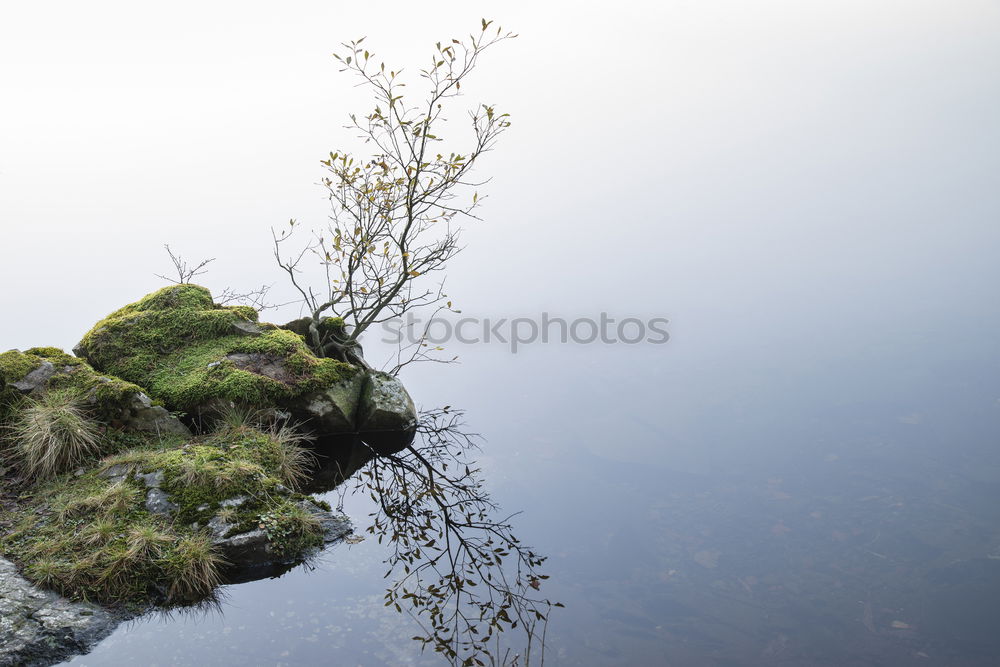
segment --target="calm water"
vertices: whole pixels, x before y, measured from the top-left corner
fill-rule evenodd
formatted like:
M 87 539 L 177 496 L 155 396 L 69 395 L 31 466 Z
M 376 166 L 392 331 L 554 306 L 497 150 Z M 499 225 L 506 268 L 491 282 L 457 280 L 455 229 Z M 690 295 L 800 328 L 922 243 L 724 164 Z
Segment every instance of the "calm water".
M 669 345 L 630 348 L 537 346 L 513 357 L 497 348 L 466 349 L 464 366 L 422 369 L 410 376 L 411 389 L 428 405 L 450 403 L 467 408 L 470 425 L 488 438 L 481 459 L 492 490 L 507 509 L 525 511 L 516 520 L 522 538 L 551 555 L 545 594 L 567 606 L 551 616 L 546 662 L 569 665 L 989 665 L 1000 652 L 1000 378 L 995 331 L 962 323 L 844 335 L 766 342 L 763 334 L 697 342 L 676 335 Z M 382 606 L 384 548 L 371 539 L 328 550 L 314 567 L 297 569 L 280 578 L 229 587 L 221 612 L 205 615 L 146 618 L 121 628 L 89 654 L 67 664 L 352 665 L 440 664 L 432 654 L 419 654 L 413 621 Z M 345 509 L 362 529 L 370 506 L 361 496 L 347 498 Z

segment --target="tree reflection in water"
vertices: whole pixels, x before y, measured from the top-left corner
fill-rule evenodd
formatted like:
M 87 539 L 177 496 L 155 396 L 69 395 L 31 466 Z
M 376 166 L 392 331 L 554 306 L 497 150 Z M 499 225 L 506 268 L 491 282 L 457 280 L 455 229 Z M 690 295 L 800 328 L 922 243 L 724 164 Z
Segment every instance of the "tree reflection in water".
M 340 456 L 327 458 L 315 478 L 311 491 L 329 490 L 354 476 L 350 483 L 340 486 L 342 492 L 368 492 L 375 505 L 367 532 L 389 547 L 386 576 L 393 582 L 385 594 L 385 604 L 410 615 L 424 631 L 413 639 L 438 652 L 455 665 L 524 665 L 543 662 L 545 631 L 550 608 L 563 606 L 538 594 L 546 575 L 539 570 L 547 558 L 521 543 L 510 520 L 518 513 L 505 514 L 486 489 L 482 472 L 476 465 L 479 437 L 467 430 L 462 411 L 447 407 L 423 412 L 414 443 L 397 454 L 376 454 L 370 445 L 357 441 L 349 448 L 338 442 Z

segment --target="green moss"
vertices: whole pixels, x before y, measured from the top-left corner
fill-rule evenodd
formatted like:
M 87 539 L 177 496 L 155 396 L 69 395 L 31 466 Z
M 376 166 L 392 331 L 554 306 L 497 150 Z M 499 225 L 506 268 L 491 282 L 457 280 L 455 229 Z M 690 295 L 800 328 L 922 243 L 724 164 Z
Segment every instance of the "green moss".
M 37 355 L 23 353 L 17 350 L 11 350 L 0 354 L 0 383 L 15 382 L 20 380 L 41 365 L 41 360 Z
M 152 394 L 174 409 L 189 410 L 213 397 L 237 401 L 254 402 L 266 399 L 269 395 L 282 393 L 283 387 L 272 379 L 235 368 L 226 356 L 239 341 L 238 337 L 228 336 L 194 343 L 182 350 L 163 357 L 158 363 L 158 368 L 145 376 Z
M 226 309 L 236 314 L 244 320 L 252 322 L 259 322 L 259 314 L 256 309 L 250 306 L 240 305 L 228 306 Z
M 197 309 L 211 309 L 215 307 L 210 291 L 203 287 L 191 284 L 183 284 L 163 288 L 142 298 L 137 302 L 123 308 L 119 312 L 127 310 L 136 312 L 149 311 L 159 311 L 190 308 Z
M 256 506 L 266 502 L 269 495 L 273 493 L 280 482 L 241 447 L 224 448 L 207 444 L 191 446 L 152 457 L 145 465 L 146 471 L 163 470 L 165 478 L 163 488 L 178 507 L 177 520 L 183 523 L 195 523 L 206 524 L 217 512 L 222 501 L 239 496 L 247 496 L 249 505 Z
M 167 287 L 111 314 L 85 335 L 80 347 L 95 366 L 114 375 L 147 388 L 151 395 L 171 409 L 190 412 L 212 399 L 254 404 L 278 404 L 346 377 L 359 371 L 349 364 L 315 357 L 299 334 L 258 323 L 256 310 L 245 306 L 222 307 L 213 304 L 208 290 L 194 285 Z M 242 354 L 261 355 L 281 361 L 288 373 L 274 378 L 239 367 L 228 357 Z
M 37 347 L 26 350 L 24 354 L 40 357 L 58 365 L 74 366 L 83 363 L 80 359 L 68 354 L 60 348 L 50 347 Z
M 7 384 L 16 382 L 22 379 L 32 371 L 41 366 L 42 360 L 34 355 L 28 355 L 16 350 L 0 353 L 0 423 L 5 422 L 10 419 L 14 409 L 19 405 L 22 399 L 21 393 Z

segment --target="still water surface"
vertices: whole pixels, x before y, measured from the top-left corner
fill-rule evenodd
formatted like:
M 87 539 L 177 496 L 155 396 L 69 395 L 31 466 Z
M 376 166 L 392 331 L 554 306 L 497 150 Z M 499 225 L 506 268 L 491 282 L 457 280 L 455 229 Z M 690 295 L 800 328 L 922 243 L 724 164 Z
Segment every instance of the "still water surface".
M 515 520 L 521 538 L 551 556 L 544 594 L 567 605 L 551 615 L 545 660 L 551 665 L 994 665 L 1000 652 L 1000 384 L 996 331 L 961 322 L 909 331 L 883 330 L 862 335 L 723 345 L 674 341 L 661 347 L 540 347 L 514 357 L 498 349 L 469 349 L 463 366 L 417 371 L 410 384 L 415 396 L 467 408 L 470 425 L 487 439 L 480 461 L 494 495 L 511 511 L 524 510 Z M 331 548 L 317 562 L 275 579 L 228 587 L 220 613 L 148 617 L 122 627 L 74 665 L 369 665 L 442 664 L 433 654 L 419 654 L 413 621 L 382 606 L 385 547 L 370 540 Z M 364 529 L 370 501 L 361 494 L 346 499 L 345 510 Z

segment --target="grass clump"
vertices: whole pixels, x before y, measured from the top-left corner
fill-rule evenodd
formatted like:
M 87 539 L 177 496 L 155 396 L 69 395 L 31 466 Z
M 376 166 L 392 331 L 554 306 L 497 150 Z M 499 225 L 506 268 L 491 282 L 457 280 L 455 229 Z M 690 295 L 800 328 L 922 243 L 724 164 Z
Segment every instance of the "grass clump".
M 168 595 L 173 599 L 196 600 L 208 596 L 222 583 L 221 570 L 226 562 L 215 550 L 210 539 L 202 534 L 193 534 L 185 537 L 178 542 L 167 560 L 171 582 Z
M 315 467 L 317 463 L 317 458 L 313 451 L 304 446 L 312 439 L 300 431 L 289 425 L 284 425 L 271 430 L 268 434 L 272 442 L 270 449 L 270 461 L 273 465 L 276 473 L 281 480 L 292 489 L 299 490 L 310 477 L 310 473 Z
M 0 552 L 15 561 L 31 581 L 73 598 L 143 609 L 152 604 L 194 603 L 207 597 L 222 582 L 227 565 L 206 527 L 215 516 L 228 526 L 230 535 L 263 528 L 274 554 L 291 559 L 324 542 L 321 521 L 300 505 L 304 497 L 285 488 L 305 478 L 313 457 L 304 447 L 305 440 L 293 430 L 230 422 L 209 435 L 192 438 L 144 436 L 127 440 L 129 447 L 95 462 L 82 473 L 66 473 L 38 481 L 23 490 L 17 505 L 0 513 L 0 523 L 10 528 L 0 535 Z M 178 508 L 168 516 L 148 512 L 146 481 L 137 476 L 162 471 L 161 488 Z
M 29 399 L 17 412 L 10 428 L 10 437 L 13 442 L 13 454 L 26 475 L 32 478 L 43 480 L 72 469 L 98 453 L 102 449 L 98 424 L 88 416 L 84 402 L 76 392 L 64 390 L 51 390 L 36 399 Z
M 169 449 L 152 454 L 139 466 L 145 471 L 164 470 L 164 489 L 178 506 L 177 518 L 178 522 L 206 524 L 220 510 L 222 501 L 239 496 L 248 499 L 240 506 L 238 520 L 225 522 L 244 526 L 256 523 L 257 514 L 264 512 L 283 495 L 281 487 L 286 487 L 285 493 L 298 488 L 307 480 L 316 460 L 315 455 L 303 445 L 307 439 L 289 427 L 263 430 L 249 426 L 232 426 L 221 424 L 218 430 L 180 448 Z M 129 457 L 123 456 L 109 460 L 115 463 L 125 463 Z
M 18 511 L 3 517 L 14 528 L 0 538 L 0 546 L 5 554 L 23 566 L 25 576 L 35 583 L 75 599 L 143 608 L 152 603 L 188 603 L 203 599 L 221 580 L 221 558 L 206 535 L 191 527 L 182 525 L 146 511 L 144 489 L 138 482 L 128 479 L 112 483 L 99 476 L 99 468 L 79 476 L 63 476 L 34 487 L 33 497 Z M 193 572 L 197 575 L 197 582 L 179 581 Z M 209 589 L 198 582 L 211 582 Z
M 91 516 L 101 516 L 105 517 L 126 512 L 143 500 L 143 495 L 140 488 L 124 481 L 99 485 L 94 491 L 86 492 L 78 486 L 65 493 L 59 494 L 53 504 L 62 519 Z
M 279 425 L 270 420 L 267 413 L 242 404 L 231 404 L 218 413 L 216 420 L 216 431 L 221 438 L 229 438 L 257 449 L 256 460 L 267 464 L 284 484 L 293 489 L 300 489 L 317 463 L 317 457 L 307 446 L 313 439 L 295 426 L 286 423 Z

